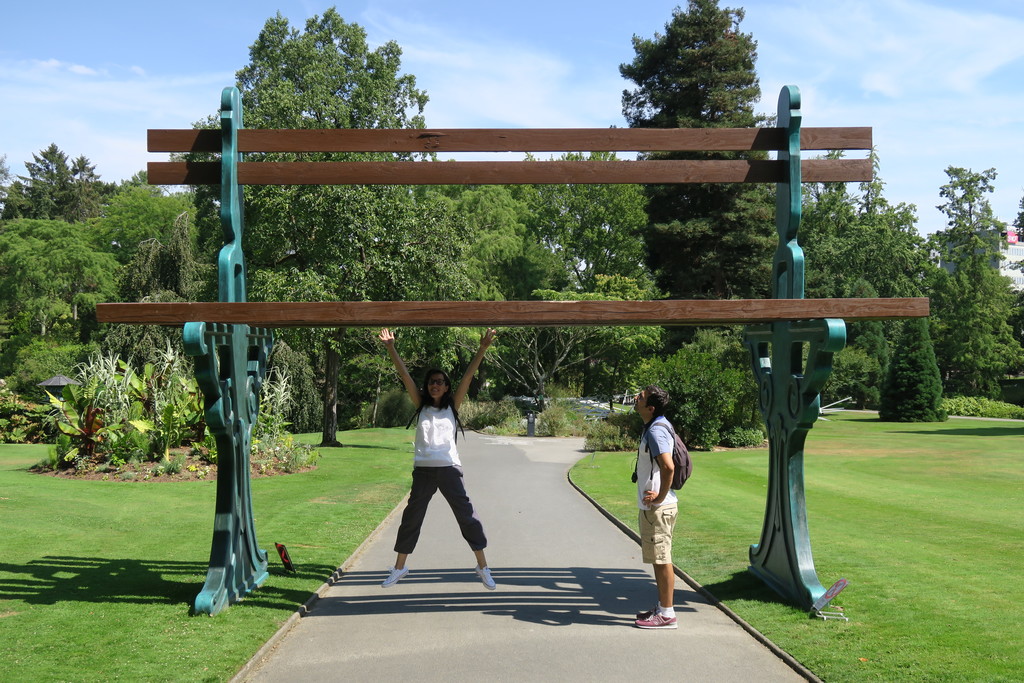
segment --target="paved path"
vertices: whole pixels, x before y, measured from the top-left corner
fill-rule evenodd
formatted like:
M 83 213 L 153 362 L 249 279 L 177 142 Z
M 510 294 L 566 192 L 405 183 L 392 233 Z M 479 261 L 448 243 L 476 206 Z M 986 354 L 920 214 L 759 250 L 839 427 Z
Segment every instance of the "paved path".
M 755 682 L 805 680 L 774 653 L 678 579 L 675 598 L 679 630 L 650 631 L 633 628 L 634 613 L 657 602 L 650 567 L 641 563 L 639 547 L 567 482 L 567 469 L 583 456 L 581 439 L 494 437 L 468 432 L 459 442 L 466 473 L 466 485 L 490 539 L 487 554 L 498 588 L 486 591 L 472 570 L 475 562 L 442 496 L 433 499 L 416 552 L 409 558 L 410 574 L 388 590 L 379 586 L 394 558 L 393 547 L 399 516 L 394 514 L 343 568 L 343 575 L 289 631 L 247 671 L 242 680 L 255 682 L 408 680 L 413 681 L 624 681 L 646 679 Z M 684 500 L 676 534 L 686 533 Z

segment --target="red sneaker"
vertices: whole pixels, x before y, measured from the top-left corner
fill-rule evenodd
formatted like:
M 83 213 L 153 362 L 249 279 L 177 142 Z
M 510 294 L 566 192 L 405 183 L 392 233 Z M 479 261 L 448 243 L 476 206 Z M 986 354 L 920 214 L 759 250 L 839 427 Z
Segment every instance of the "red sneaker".
M 643 629 L 677 629 L 677 620 L 675 617 L 669 618 L 655 612 L 649 619 L 639 619 L 634 622 L 636 626 Z
M 656 612 L 656 608 L 652 608 L 652 609 L 636 613 L 635 619 L 645 621 L 651 618 Z

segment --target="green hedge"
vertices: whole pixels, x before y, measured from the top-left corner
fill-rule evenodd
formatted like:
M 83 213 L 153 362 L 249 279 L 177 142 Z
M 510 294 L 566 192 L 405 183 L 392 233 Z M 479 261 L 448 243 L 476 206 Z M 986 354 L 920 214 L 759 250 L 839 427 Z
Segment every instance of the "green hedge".
M 947 414 L 953 416 L 998 418 L 1011 419 L 1024 419 L 1024 407 L 1012 404 L 981 397 L 951 396 L 942 399 L 942 405 Z

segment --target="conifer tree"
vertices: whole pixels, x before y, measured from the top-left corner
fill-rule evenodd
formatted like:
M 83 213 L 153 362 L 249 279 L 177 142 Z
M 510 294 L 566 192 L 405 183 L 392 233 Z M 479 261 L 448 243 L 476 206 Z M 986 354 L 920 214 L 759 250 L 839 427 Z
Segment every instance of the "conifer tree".
M 946 420 L 947 416 L 942 406 L 942 383 L 929 332 L 927 318 L 915 318 L 906 322 L 899 342 L 893 354 L 883 389 L 879 415 L 881 420 L 896 422 L 937 422 Z
M 623 114 L 631 127 L 675 128 L 752 127 L 765 121 L 753 111 L 761 93 L 755 69 L 756 41 L 738 28 L 745 15 L 742 9 L 719 8 L 717 0 L 690 0 L 686 9 L 676 8 L 664 34 L 655 34 L 653 39 L 633 37 L 634 61 L 620 66 L 620 73 L 637 87 L 623 93 Z M 763 297 L 769 294 L 772 254 L 775 246 L 774 199 L 768 186 L 737 184 L 648 185 L 650 226 L 645 233 L 649 264 L 661 287 L 673 298 Z M 653 153 L 643 158 L 692 159 L 736 159 L 742 155 L 733 152 Z
M 998 398 L 1000 394 L 999 381 L 1011 367 L 1019 367 L 1024 359 L 1024 350 L 1014 337 L 1011 324 L 1014 296 L 1009 279 L 999 273 L 1000 243 L 1007 226 L 995 216 L 987 197 L 994 189 L 995 169 L 977 172 L 968 169 L 950 167 L 945 170 L 951 181 L 940 189 L 940 195 L 947 201 L 939 207 L 948 218 L 948 228 L 932 235 L 932 244 L 944 267 L 933 275 L 931 289 L 933 308 L 935 351 L 947 394 Z

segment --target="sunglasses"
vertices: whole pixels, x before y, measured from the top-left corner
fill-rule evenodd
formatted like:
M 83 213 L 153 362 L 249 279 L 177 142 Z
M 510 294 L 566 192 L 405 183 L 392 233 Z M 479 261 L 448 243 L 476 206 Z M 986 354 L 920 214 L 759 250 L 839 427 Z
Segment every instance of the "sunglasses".
M 444 379 L 440 378 L 436 378 L 428 380 L 428 386 L 443 386 L 448 385 L 448 381 Z

